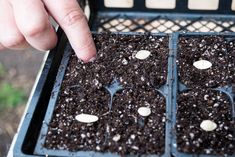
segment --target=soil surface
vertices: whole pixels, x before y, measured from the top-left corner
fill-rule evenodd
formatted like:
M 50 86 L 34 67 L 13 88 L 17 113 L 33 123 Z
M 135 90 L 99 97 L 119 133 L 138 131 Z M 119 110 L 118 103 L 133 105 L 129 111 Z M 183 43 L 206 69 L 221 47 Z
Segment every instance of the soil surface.
M 51 149 L 59 149 L 73 151 L 86 150 L 106 152 L 117 152 L 122 155 L 129 154 L 163 154 L 165 141 L 165 113 L 166 105 L 165 98 L 155 90 L 166 83 L 167 72 L 168 44 L 168 37 L 156 37 L 148 35 L 138 36 L 102 34 L 93 36 L 98 50 L 97 58 L 94 62 L 85 64 L 77 59 L 73 53 L 69 62 L 55 109 L 52 120 L 49 125 L 49 128 L 44 147 Z M 100 117 L 97 122 L 90 124 L 81 123 L 75 120 L 75 116 L 82 113 L 91 114 Z M 115 79 L 119 82 L 123 89 L 118 91 L 113 98 L 111 111 L 110 108 L 110 95 L 106 87 L 110 86 Z M 152 53 L 146 60 L 140 60 L 134 57 L 138 50 L 148 50 Z M 137 113 L 138 108 L 143 106 L 151 108 L 151 114 L 147 117 L 142 117 Z
M 179 73 L 178 75 L 181 82 L 188 86 L 187 87 L 191 88 L 199 86 L 204 87 L 210 87 L 214 88 L 214 87 L 230 85 L 235 84 L 235 43 L 234 39 L 226 38 L 219 36 L 207 36 L 205 37 L 200 37 L 196 38 L 188 37 L 181 37 L 178 44 L 178 59 L 177 61 Z M 201 59 L 211 61 L 212 65 L 209 69 L 204 70 L 200 70 L 194 67 L 193 64 L 196 60 L 197 61 Z
M 221 92 L 213 90 L 205 89 L 201 89 L 197 90 L 192 90 L 183 92 L 178 96 L 177 121 L 176 127 L 177 135 L 177 146 L 178 150 L 184 152 L 188 153 L 205 154 L 215 154 L 223 156 L 227 154 L 231 154 L 235 153 L 235 135 L 234 137 L 235 124 L 232 118 L 232 105 L 228 96 Z M 204 120 L 210 120 L 216 123 L 217 127 L 214 131 L 210 131 L 206 132 L 200 128 L 200 123 Z

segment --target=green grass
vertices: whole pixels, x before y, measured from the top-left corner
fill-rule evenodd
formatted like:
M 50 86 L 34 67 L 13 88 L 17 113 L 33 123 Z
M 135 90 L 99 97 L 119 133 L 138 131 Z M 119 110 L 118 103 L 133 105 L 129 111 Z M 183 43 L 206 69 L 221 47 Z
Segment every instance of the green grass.
M 12 108 L 22 104 L 25 102 L 25 95 L 23 91 L 15 88 L 9 83 L 2 83 L 0 86 L 0 109 L 8 108 Z
M 13 87 L 12 84 L 7 81 L 6 76 L 7 74 L 4 67 L 0 61 L 0 110 L 7 108 L 12 108 L 17 106 L 18 105 L 24 104 L 26 101 L 26 96 L 24 91 Z

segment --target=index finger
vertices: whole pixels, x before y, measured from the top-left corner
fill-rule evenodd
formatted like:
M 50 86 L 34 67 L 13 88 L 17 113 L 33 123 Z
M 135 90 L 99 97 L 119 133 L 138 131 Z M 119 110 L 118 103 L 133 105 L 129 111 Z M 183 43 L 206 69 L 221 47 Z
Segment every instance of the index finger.
M 58 23 L 64 31 L 66 34 L 75 52 L 79 58 L 86 62 L 94 60 L 96 56 L 96 50 L 95 45 L 92 38 L 87 21 L 87 20 L 82 10 L 78 4 L 76 0 L 44 0 L 44 4 L 45 4 L 49 12 Z

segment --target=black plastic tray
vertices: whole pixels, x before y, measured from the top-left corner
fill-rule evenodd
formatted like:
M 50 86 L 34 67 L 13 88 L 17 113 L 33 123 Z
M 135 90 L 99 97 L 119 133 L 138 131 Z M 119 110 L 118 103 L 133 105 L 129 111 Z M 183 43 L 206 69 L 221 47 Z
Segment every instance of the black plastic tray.
M 176 0 L 176 8 L 172 9 L 152 9 L 146 8 L 144 0 L 134 0 L 134 4 L 133 8 L 107 8 L 104 4 L 104 0 L 88 0 L 91 12 L 89 22 L 90 27 L 93 31 L 98 32 L 106 30 L 110 31 L 119 32 L 128 31 L 132 32 L 145 31 L 159 33 L 157 32 L 169 33 L 177 31 L 189 32 L 202 32 L 203 28 L 208 26 L 206 25 L 211 22 L 216 26 L 208 28 L 210 32 L 231 32 L 235 31 L 235 11 L 231 10 L 232 0 L 219 0 L 219 6 L 217 10 L 191 10 L 187 8 L 188 0 Z M 56 80 L 56 75 L 64 53 L 65 47 L 68 41 L 63 31 L 60 28 L 57 33 L 58 37 L 58 45 L 49 53 L 40 77 L 37 84 L 31 100 L 29 100 L 29 106 L 23 119 L 23 121 L 17 137 L 13 152 L 14 156 L 19 157 L 42 156 L 34 154 L 34 150 L 38 139 L 39 134 L 48 105 L 53 87 Z M 125 23 L 128 19 L 136 27 L 131 27 L 131 25 L 126 25 Z M 78 0 L 84 9 L 85 4 L 85 0 Z M 171 46 L 176 48 L 177 42 L 170 42 Z M 173 86 L 177 86 L 176 80 L 172 79 L 169 83 L 173 82 Z M 128 30 L 122 29 L 117 29 L 118 24 L 124 27 Z M 173 73 L 177 71 L 168 72 L 169 77 L 173 77 Z M 154 20 L 161 24 L 158 26 L 153 25 Z M 165 24 L 172 21 L 173 25 L 169 27 Z M 116 26 L 111 24 L 113 20 L 117 22 Z M 167 28 L 163 30 L 158 27 L 159 26 Z M 173 92 L 168 95 L 169 96 L 176 93 Z M 214 35 L 220 35 L 216 33 L 211 33 Z M 110 26 L 106 28 L 106 24 L 110 25 Z M 195 27 L 196 23 L 199 27 Z M 176 107 L 170 108 L 170 110 Z
M 86 157 L 93 156 L 120 156 L 117 154 L 112 153 L 106 152 L 108 153 L 103 153 L 92 151 L 82 151 L 72 152 L 64 150 L 54 150 L 43 147 L 44 142 L 45 143 L 46 135 L 48 131 L 48 124 L 50 123 L 57 100 L 60 89 L 66 69 L 72 50 L 69 44 L 67 44 L 67 48 L 66 49 L 56 78 L 56 82 L 52 91 L 53 95 L 51 95 L 50 101 L 48 105 L 47 111 L 42 126 L 37 144 L 34 153 L 40 155 L 66 156 L 82 156 Z M 169 72 L 167 76 L 167 80 L 166 84 L 162 86 L 158 89 L 155 89 L 158 91 L 165 97 L 166 101 L 166 114 L 165 135 L 165 151 L 163 155 L 160 156 L 164 157 L 170 157 L 170 153 L 171 135 L 170 131 L 172 121 L 170 120 L 172 115 L 171 114 L 171 94 L 172 88 L 171 90 L 172 75 L 171 70 L 173 58 L 172 52 L 173 53 L 171 46 L 172 47 L 171 43 L 169 42 L 169 48 L 171 51 L 169 52 L 168 63 L 168 70 Z M 141 155 L 144 156 L 152 156 L 159 157 L 159 155 Z M 167 35 L 162 35 L 158 34 L 154 36 L 163 36 L 170 37 Z M 128 34 L 126 35 L 130 35 L 130 33 L 122 33 L 123 35 Z M 137 33 L 133 33 L 133 35 L 142 35 Z M 168 40 L 170 41 L 171 39 Z
M 219 155 L 218 156 L 214 155 L 198 154 L 192 154 L 180 152 L 177 149 L 177 144 L 176 140 L 177 140 L 175 128 L 177 117 L 176 119 L 177 105 L 177 95 L 182 92 L 187 90 L 188 89 L 186 85 L 182 84 L 178 79 L 177 66 L 176 59 L 177 61 L 177 51 L 178 41 L 179 37 L 189 37 L 193 38 L 197 37 L 214 36 L 216 35 L 234 39 L 235 41 L 235 35 L 234 33 L 230 34 L 232 33 L 174 33 L 173 36 L 172 40 L 174 47 L 173 46 L 174 52 L 174 57 L 173 62 L 174 66 L 172 70 L 173 70 L 174 76 L 173 89 L 172 94 L 173 92 L 172 103 L 173 107 L 172 110 L 174 114 L 172 114 L 172 140 L 172 154 L 176 157 L 196 157 L 194 156 L 201 157 L 218 157 Z M 234 93 L 232 85 L 228 85 L 224 87 L 220 87 L 212 89 L 213 90 L 221 91 L 222 92 L 226 94 L 230 99 L 231 104 L 233 120 L 235 120 L 235 102 L 234 104 L 235 97 L 235 93 Z M 229 155 L 226 157 L 233 157 L 235 156 L 235 152 L 233 155 Z M 235 135 L 235 129 L 233 134 Z

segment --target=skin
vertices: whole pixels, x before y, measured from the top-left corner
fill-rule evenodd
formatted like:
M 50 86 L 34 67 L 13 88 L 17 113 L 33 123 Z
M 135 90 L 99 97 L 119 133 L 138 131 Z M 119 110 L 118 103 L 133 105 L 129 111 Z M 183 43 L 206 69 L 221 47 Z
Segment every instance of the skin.
M 87 20 L 82 10 L 79 6 L 76 0 L 0 0 L 0 50 L 6 49 L 21 50 L 27 48 L 31 46 L 39 50 L 44 51 L 52 49 L 56 45 L 57 41 L 56 33 L 49 20 L 50 16 L 59 24 L 66 34 L 70 42 L 78 57 L 85 62 L 93 61 L 96 56 L 96 50 L 87 22 Z

